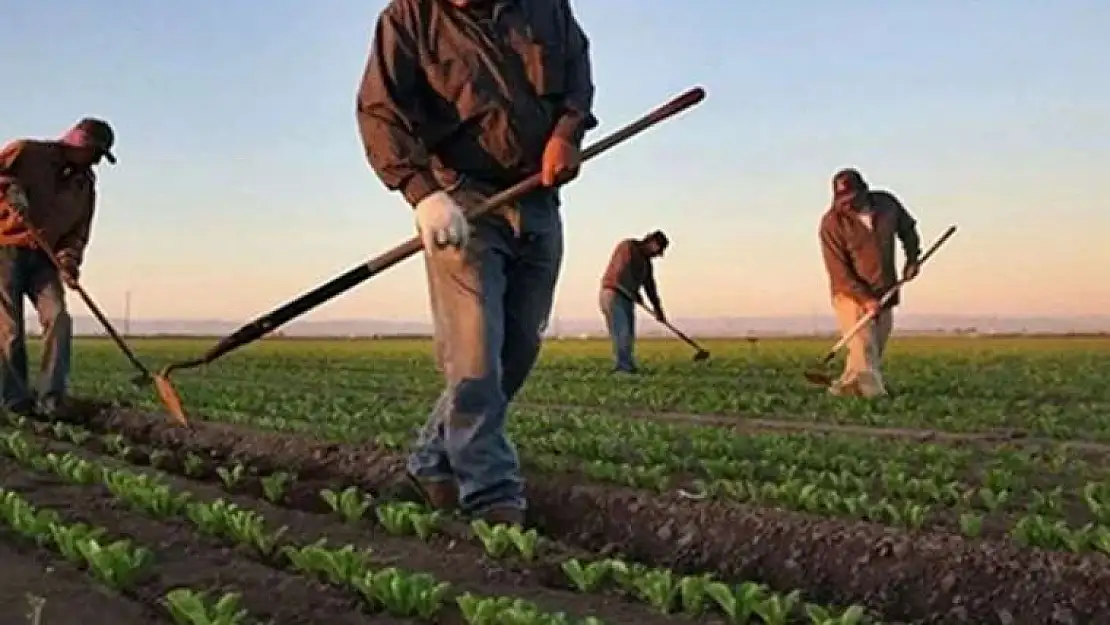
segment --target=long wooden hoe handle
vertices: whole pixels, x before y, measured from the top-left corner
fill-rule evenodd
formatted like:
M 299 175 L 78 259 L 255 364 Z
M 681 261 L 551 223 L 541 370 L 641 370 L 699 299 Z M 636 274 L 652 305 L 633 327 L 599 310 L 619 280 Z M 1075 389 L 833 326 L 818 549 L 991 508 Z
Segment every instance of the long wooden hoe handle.
M 170 365 L 161 371 L 163 376 L 174 370 L 191 368 L 210 363 L 223 355 L 258 339 L 296 318 L 414 255 L 422 250 L 420 237 L 413 237 L 379 256 L 355 267 L 240 328 L 220 341 L 199 358 Z M 582 163 L 589 160 L 651 127 L 701 102 L 707 96 L 703 87 L 694 87 L 650 112 L 643 117 L 617 130 L 584 150 L 581 156 Z M 503 205 L 513 203 L 541 186 L 540 174 L 536 173 L 505 190 L 490 197 L 466 216 L 473 219 Z

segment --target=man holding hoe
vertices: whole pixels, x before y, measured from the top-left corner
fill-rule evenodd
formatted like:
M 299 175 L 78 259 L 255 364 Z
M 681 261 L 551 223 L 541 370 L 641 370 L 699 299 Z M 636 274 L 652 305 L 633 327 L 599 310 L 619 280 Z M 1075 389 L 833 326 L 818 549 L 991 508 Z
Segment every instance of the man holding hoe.
M 96 200 L 96 177 L 92 168 L 103 159 L 115 164 L 113 129 L 103 120 L 86 117 L 58 141 L 16 140 L 0 149 L 0 358 L 4 367 L 0 374 L 0 398 L 6 411 L 28 416 L 36 412 L 52 417 L 65 407 L 66 389 L 71 360 L 72 325 L 62 284 L 76 285 L 89 238 Z M 22 298 L 28 297 L 37 311 L 43 331 L 44 349 L 37 388 L 37 404 L 29 389 Z M 29 229 L 37 229 L 47 249 L 38 244 Z
M 825 267 L 828 274 L 833 306 L 841 333 L 847 333 L 864 315 L 875 314 L 871 323 L 848 342 L 849 353 L 843 373 L 828 389 L 832 394 L 873 397 L 887 394 L 881 371 L 881 362 L 893 325 L 892 310 L 899 302 L 899 293 L 895 293 L 880 311 L 879 300 L 899 280 L 895 268 L 895 238 L 900 239 L 906 259 L 903 272 L 903 280 L 912 280 L 919 273 L 920 241 L 915 220 L 892 193 L 870 189 L 860 172 L 854 169 L 844 169 L 835 174 L 832 181 L 833 201 L 820 221 L 819 238 Z
M 441 510 L 455 507 L 493 523 L 523 523 L 526 502 L 518 455 L 505 433 L 506 407 L 526 380 L 538 356 L 562 261 L 563 237 L 556 186 L 577 175 L 582 139 L 598 123 L 591 112 L 594 94 L 587 40 L 566 0 L 391 0 L 379 17 L 357 100 L 357 120 L 370 165 L 388 189 L 400 192 L 415 211 L 416 226 L 422 238 L 439 364 L 447 384 L 415 446 L 402 485 Z M 539 170 L 545 188 L 469 224 L 463 212 Z
M 633 357 L 635 337 L 635 306 L 644 303 L 640 293 L 641 287 L 651 303 L 656 319 L 665 323 L 666 318 L 658 292 L 652 265 L 653 259 L 662 256 L 669 245 L 669 239 L 662 231 L 656 230 L 642 239 L 625 239 L 616 246 L 601 281 L 599 302 L 612 343 L 615 360 L 614 372 L 635 374 L 638 370 Z

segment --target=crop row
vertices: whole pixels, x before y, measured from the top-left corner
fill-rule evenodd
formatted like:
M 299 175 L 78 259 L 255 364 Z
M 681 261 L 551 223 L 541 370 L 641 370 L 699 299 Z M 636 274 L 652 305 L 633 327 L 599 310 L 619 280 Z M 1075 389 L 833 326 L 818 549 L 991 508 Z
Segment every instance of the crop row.
M 1045 549 L 1107 552 L 1110 544 L 1110 489 L 1105 484 L 1105 467 L 1092 465 L 1059 449 L 1049 452 L 998 449 L 989 458 L 973 449 L 904 442 L 878 446 L 866 439 L 798 434 L 722 435 L 722 431 L 575 413 L 555 415 L 532 412 L 512 420 L 511 431 L 528 464 L 548 472 L 579 471 L 594 480 L 659 491 L 680 490 L 696 498 L 711 497 L 830 516 L 855 518 L 913 529 L 938 527 L 970 537 L 1007 533 L 1021 544 Z M 234 423 L 297 431 L 325 429 L 329 437 L 356 441 L 372 431 L 378 444 L 400 450 L 421 418 L 415 410 L 398 410 L 394 405 L 392 410 L 332 414 L 307 421 L 281 417 L 255 417 L 238 412 L 223 416 Z
M 756 415 L 805 421 L 827 420 L 868 425 L 938 428 L 963 431 L 1014 427 L 1047 437 L 1110 440 L 1110 396 L 1097 375 L 1110 359 L 1104 351 L 1082 353 L 982 355 L 972 358 L 951 352 L 945 359 L 923 353 L 891 358 L 891 375 L 903 397 L 886 403 L 837 401 L 805 387 L 798 372 L 809 363 L 799 359 L 779 359 L 764 353 L 741 358 L 716 357 L 710 367 L 691 367 L 688 361 L 658 361 L 652 376 L 636 379 L 613 378 L 600 358 L 575 358 L 548 352 L 519 398 L 523 402 L 596 405 L 619 411 L 631 407 L 659 410 Z M 389 354 L 369 343 L 363 356 L 330 357 L 306 351 L 268 360 L 251 355 L 222 362 L 220 370 L 180 380 L 190 396 L 201 385 L 234 397 L 252 396 L 252 387 L 263 384 L 269 396 L 348 396 L 369 392 L 401 391 L 427 397 L 438 391 L 439 381 L 426 349 L 421 347 L 410 356 Z M 80 374 L 80 384 L 95 386 L 97 381 L 114 375 L 113 358 Z
M 0 522 L 19 536 L 41 547 L 52 549 L 69 562 L 86 570 L 92 578 L 110 590 L 118 592 L 130 590 L 154 560 L 154 553 L 146 547 L 134 545 L 132 541 L 125 539 L 106 541 L 107 529 L 79 523 L 65 523 L 55 510 L 34 507 L 16 492 L 0 487 Z M 186 588 L 175 588 L 166 593 L 161 602 L 163 608 L 177 625 L 245 625 L 250 621 L 247 611 L 239 608 L 239 596 L 235 593 L 227 593 L 217 599 L 212 599 L 205 593 Z
M 424 574 L 402 572 L 393 568 L 369 574 L 370 552 L 348 545 L 334 550 L 322 542 L 297 547 L 283 538 L 285 528 L 267 529 L 262 515 L 219 500 L 204 504 L 193 501 L 191 495 L 146 474 L 104 468 L 71 454 L 60 456 L 48 454 L 36 460 L 26 443 L 9 435 L 4 439 L 8 454 L 43 470 L 51 470 L 67 481 L 84 484 L 103 482 L 112 493 L 144 513 L 161 517 L 184 516 L 205 534 L 248 546 L 262 558 L 277 561 L 304 573 L 320 575 L 336 585 L 347 587 L 393 614 L 427 619 L 440 610 L 450 587 Z M 755 582 L 732 586 L 705 576 L 681 576 L 665 569 L 655 569 L 613 558 L 592 561 L 569 557 L 559 564 L 569 585 L 585 593 L 609 586 L 666 614 L 677 610 L 695 616 L 712 609 L 734 623 L 746 623 L 753 615 L 765 624 L 786 623 L 791 615 L 805 613 L 810 623 L 825 625 L 860 623 L 864 615 L 863 607 L 853 606 L 839 613 L 817 605 L 801 603 L 799 593 L 778 594 Z M 404 502 L 375 505 L 371 497 L 352 487 L 341 491 L 324 490 L 319 494 L 328 507 L 347 523 L 358 523 L 372 507 L 379 525 L 390 535 L 413 535 L 425 540 L 441 529 L 441 515 Z M 535 562 L 543 545 L 551 545 L 533 530 L 474 521 L 469 528 L 488 557 L 499 559 L 512 556 L 526 562 Z M 482 598 L 463 593 L 455 598 L 462 615 L 485 613 L 495 607 L 520 611 L 522 603 L 501 598 Z M 239 465 L 216 470 L 225 486 L 236 486 L 250 471 Z M 288 484 L 293 477 L 287 475 L 272 484 L 267 498 L 281 499 L 276 484 Z M 400 584 L 407 589 L 401 597 L 388 594 Z M 565 622 L 536 616 L 540 622 Z

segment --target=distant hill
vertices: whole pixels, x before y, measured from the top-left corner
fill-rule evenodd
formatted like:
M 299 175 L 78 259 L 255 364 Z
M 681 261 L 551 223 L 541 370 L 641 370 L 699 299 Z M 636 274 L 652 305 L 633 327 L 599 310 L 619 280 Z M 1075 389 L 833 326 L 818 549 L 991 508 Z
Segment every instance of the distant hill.
M 1041 317 L 905 314 L 897 317 L 896 332 L 904 334 L 918 333 L 1041 334 L 1095 333 L 1110 332 L 1110 315 L 1062 317 Z M 764 336 L 795 336 L 834 333 L 835 325 L 831 315 L 816 316 L 683 318 L 671 320 L 690 335 L 723 337 Z M 280 329 L 280 335 L 309 337 L 348 336 L 430 335 L 431 327 L 428 322 L 355 319 L 349 320 L 294 322 Z M 246 321 L 224 320 L 132 319 L 128 330 L 131 335 L 195 335 L 208 336 L 225 335 L 233 331 Z M 603 335 L 605 330 L 600 318 L 576 319 L 558 318 L 552 320 L 547 334 L 563 336 Z M 76 316 L 75 331 L 80 335 L 105 334 L 92 317 Z M 644 336 L 665 336 L 668 332 L 648 317 L 642 315 L 638 322 L 638 333 Z M 33 314 L 27 320 L 28 330 L 38 332 L 38 323 Z M 125 331 L 122 320 L 112 320 L 119 331 Z

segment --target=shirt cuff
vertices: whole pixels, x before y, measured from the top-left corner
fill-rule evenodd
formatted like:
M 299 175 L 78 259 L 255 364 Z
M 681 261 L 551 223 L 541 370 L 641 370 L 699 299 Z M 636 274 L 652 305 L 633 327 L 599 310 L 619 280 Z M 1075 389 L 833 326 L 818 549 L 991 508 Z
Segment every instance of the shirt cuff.
M 412 207 L 416 207 L 419 202 L 436 191 L 441 189 L 439 184 L 429 171 L 418 171 L 408 178 L 404 184 L 402 190 L 402 194 Z

